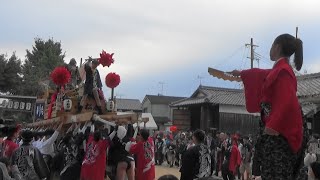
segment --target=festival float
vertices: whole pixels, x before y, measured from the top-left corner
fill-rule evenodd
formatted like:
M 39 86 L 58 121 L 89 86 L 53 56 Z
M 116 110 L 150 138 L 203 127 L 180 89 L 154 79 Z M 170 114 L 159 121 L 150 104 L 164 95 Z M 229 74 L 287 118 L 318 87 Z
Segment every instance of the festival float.
M 107 102 L 102 90 L 102 83 L 99 88 L 92 85 L 98 81 L 101 82 L 99 72 L 94 69 L 98 66 L 102 64 L 103 68 L 108 67 L 114 63 L 113 54 L 102 51 L 99 58 L 92 58 L 86 59 L 84 63 L 80 62 L 80 67 L 76 67 L 76 62 L 73 58 L 68 65 L 56 67 L 50 74 L 50 81 L 54 83 L 57 89 L 52 89 L 48 88 L 42 93 L 37 96 L 34 122 L 26 125 L 29 128 L 35 128 L 52 126 L 63 121 L 67 124 L 78 123 L 84 123 L 92 119 L 94 120 L 110 126 L 132 124 L 137 123 L 137 127 L 140 127 L 139 123 L 144 123 L 144 127 L 148 120 L 148 118 L 141 118 L 141 116 L 136 113 L 128 113 L 120 115 L 115 111 L 116 103 L 114 99 L 114 90 L 120 83 L 120 76 L 112 71 L 104 78 L 106 86 L 111 89 L 111 95 Z

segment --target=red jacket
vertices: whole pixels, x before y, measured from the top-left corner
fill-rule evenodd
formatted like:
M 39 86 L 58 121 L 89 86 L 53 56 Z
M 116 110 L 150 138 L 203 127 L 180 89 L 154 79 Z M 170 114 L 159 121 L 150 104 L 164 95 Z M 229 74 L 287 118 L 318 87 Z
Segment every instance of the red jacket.
M 90 135 L 88 141 L 86 149 L 85 157 L 84 158 L 81 169 L 81 180 L 104 180 L 106 165 L 106 150 L 109 146 L 109 142 L 107 139 L 101 140 L 97 141 L 99 142 L 94 141 L 93 135 Z
M 13 153 L 17 148 L 18 150 L 19 145 L 11 140 L 7 139 L 3 141 L 2 148 L 2 152 L 1 150 L 2 155 L 0 156 L 10 159 Z
M 292 150 L 296 153 L 301 147 L 303 135 L 302 124 L 302 117 L 300 105 L 296 96 L 297 88 L 297 81 L 293 71 L 286 58 L 283 58 L 278 61 L 272 69 L 265 70 L 259 69 L 251 69 L 240 72 L 245 87 L 246 105 L 247 110 L 252 113 L 257 112 L 261 112 L 260 104 L 263 102 L 271 105 L 271 109 L 270 113 L 262 117 L 262 118 L 265 123 L 266 127 L 276 131 L 286 138 Z
M 146 141 L 141 141 L 136 144 L 133 144 L 130 148 L 130 153 L 135 154 L 137 158 L 136 162 L 137 166 L 136 177 L 137 180 L 154 180 L 155 178 L 155 171 L 154 152 L 154 143 L 152 138 L 150 136 L 149 139 Z
M 236 169 L 239 165 L 240 167 L 241 161 L 241 157 L 240 152 L 238 148 L 236 143 L 234 143 L 231 150 L 231 154 L 229 162 L 229 170 L 234 174 L 236 173 Z

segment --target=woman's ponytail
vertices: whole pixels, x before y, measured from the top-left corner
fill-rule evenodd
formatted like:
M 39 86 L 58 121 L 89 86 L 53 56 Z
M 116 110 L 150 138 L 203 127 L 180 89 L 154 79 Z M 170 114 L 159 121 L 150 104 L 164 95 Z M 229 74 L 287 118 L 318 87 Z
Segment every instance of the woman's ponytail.
M 295 42 L 296 46 L 294 54 L 294 62 L 296 70 L 298 70 L 298 71 L 302 68 L 303 62 L 303 44 L 301 40 L 300 39 L 296 39 Z

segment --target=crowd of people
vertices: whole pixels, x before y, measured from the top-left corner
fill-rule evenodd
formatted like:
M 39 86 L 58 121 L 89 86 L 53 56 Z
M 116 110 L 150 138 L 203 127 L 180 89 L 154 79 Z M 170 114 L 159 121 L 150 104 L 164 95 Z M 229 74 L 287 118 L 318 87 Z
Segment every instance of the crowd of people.
M 23 129 L 19 126 L 5 126 L 1 127 L 0 157 L 1 157 L 0 164 L 1 169 L 0 174 L 0 179 L 21 180 L 43 180 L 41 179 L 53 180 L 57 179 L 64 180 L 104 180 L 107 176 L 111 179 L 129 179 L 127 180 L 142 179 L 150 180 L 155 179 L 154 152 L 154 144 L 148 130 L 142 129 L 138 131 L 134 140 L 133 137 L 134 130 L 131 124 L 121 126 L 109 127 L 101 125 L 97 122 L 90 121 L 83 125 L 73 124 L 65 130 L 64 123 L 47 128 Z
M 204 131 L 198 131 L 192 132 L 188 132 L 180 132 L 173 135 L 169 133 L 156 132 L 154 136 L 155 142 L 155 161 L 157 165 L 161 165 L 166 159 L 166 163 L 171 167 L 175 166 L 180 168 L 181 174 L 182 175 L 181 179 L 187 179 L 187 177 L 216 177 L 221 176 L 225 179 L 235 179 L 236 174 L 239 180 L 245 177 L 251 178 L 251 167 L 254 148 L 251 136 L 241 136 L 238 134 L 231 135 L 228 133 Z M 199 168 L 196 166 L 198 159 L 203 159 L 204 161 L 201 167 L 197 170 L 200 175 L 194 174 L 194 168 Z M 192 148 L 198 144 L 199 148 Z

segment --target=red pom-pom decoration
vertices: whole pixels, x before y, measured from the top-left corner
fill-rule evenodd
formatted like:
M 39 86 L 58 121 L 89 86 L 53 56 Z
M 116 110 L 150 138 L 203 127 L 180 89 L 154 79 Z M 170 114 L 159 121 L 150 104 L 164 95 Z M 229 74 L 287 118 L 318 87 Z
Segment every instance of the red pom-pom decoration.
M 105 78 L 105 82 L 107 86 L 107 87 L 112 88 L 113 88 L 117 87 L 120 83 L 120 76 L 118 74 L 114 73 L 109 73 Z
M 177 131 L 177 127 L 175 126 L 171 126 L 170 129 L 171 132 L 173 132 Z
M 113 57 L 114 53 L 110 54 L 103 50 L 102 53 L 100 53 L 99 63 L 102 64 L 103 67 L 108 66 L 108 67 L 113 63 L 114 63 Z
M 55 84 L 59 86 L 63 86 L 69 82 L 71 78 L 71 75 L 69 71 L 64 67 L 57 67 L 51 72 L 50 76 L 52 80 Z

